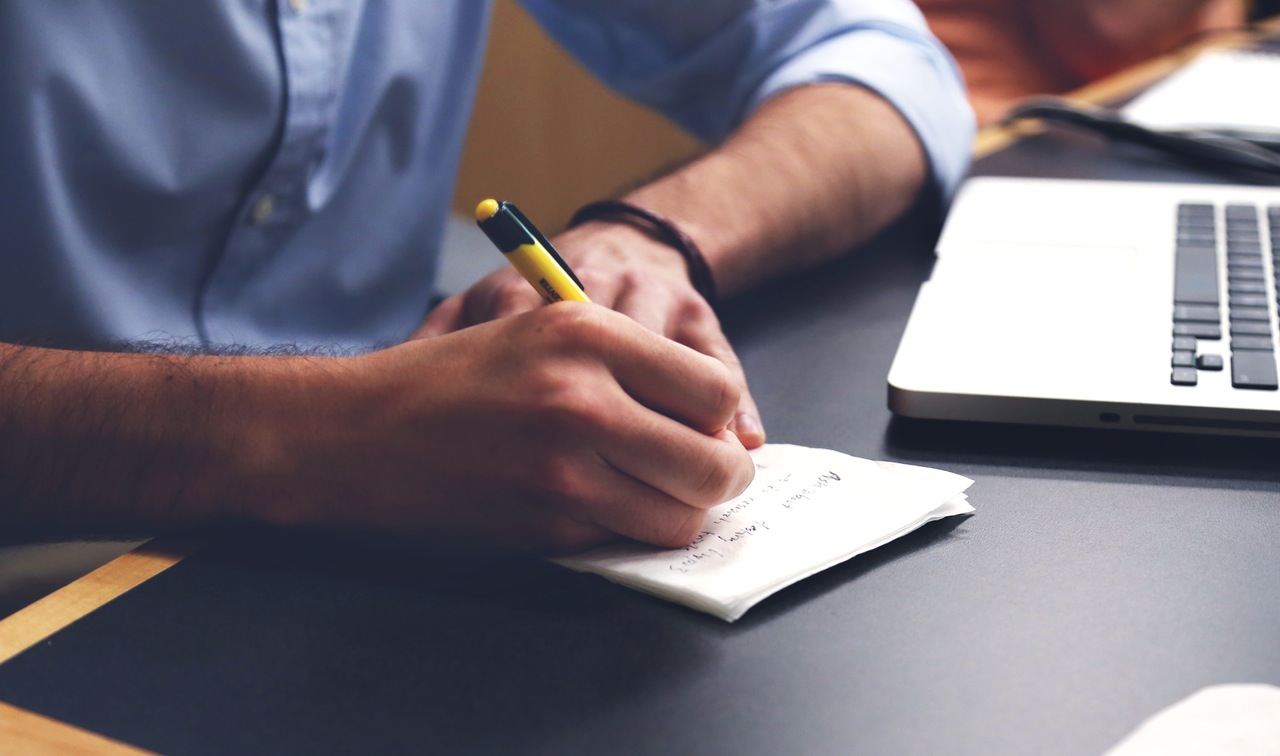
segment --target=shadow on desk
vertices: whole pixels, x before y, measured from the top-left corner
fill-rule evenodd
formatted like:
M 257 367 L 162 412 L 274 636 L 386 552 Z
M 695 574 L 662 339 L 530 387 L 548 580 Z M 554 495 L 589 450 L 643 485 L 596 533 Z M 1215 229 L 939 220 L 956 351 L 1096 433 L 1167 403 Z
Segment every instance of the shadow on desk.
M 530 742 L 561 743 L 580 721 L 604 717 L 657 684 L 670 685 L 672 675 L 693 674 L 716 658 L 717 648 L 693 625 L 654 621 L 657 614 L 627 605 L 622 588 L 531 559 L 432 558 L 412 551 L 324 536 L 256 532 L 231 534 L 58 634 L 63 663 L 32 652 L 6 663 L 0 691 L 7 701 L 161 752 L 189 750 L 191 732 L 217 733 L 221 752 L 287 750 L 307 733 L 327 750 L 347 750 L 502 751 Z M 95 639 L 112 638 L 116 650 L 104 656 Z M 227 712 L 257 712 L 253 722 L 238 721 Z M 127 685 L 130 695 L 113 696 L 109 692 Z M 137 659 L 167 660 L 138 666 Z M 206 681 L 193 691 L 191 679 Z
M 727 636 L 740 628 L 762 623 L 895 560 L 951 537 L 969 518 L 953 517 L 932 523 L 844 563 L 821 572 L 765 600 L 742 619 L 732 624 L 626 587 L 614 585 L 599 576 L 574 572 L 536 557 L 502 553 L 479 555 L 467 551 L 444 556 L 418 544 L 393 542 L 379 536 L 364 538 L 338 533 L 256 530 L 225 534 L 193 557 L 219 570 L 280 576 L 286 580 L 323 581 L 350 587 L 366 586 L 375 590 L 401 591 L 418 599 L 449 602 L 460 607 L 488 606 L 498 601 L 514 611 L 581 619 L 641 604 L 657 608 L 664 617 L 675 615 L 694 620 L 713 636 Z M 636 639 L 623 637 L 622 642 L 631 643 Z M 636 626 L 629 620 L 621 624 Z
M 287 750 L 304 741 L 330 750 L 501 752 L 537 745 L 545 752 L 583 751 L 583 722 L 608 722 L 639 701 L 659 701 L 660 693 L 722 673 L 721 655 L 765 624 L 795 622 L 793 610 L 876 569 L 951 536 L 955 523 L 938 523 L 785 590 L 733 625 L 531 557 L 435 557 L 414 549 L 338 536 L 260 531 L 231 533 L 58 634 L 57 658 L 37 649 L 8 661 L 0 675 L 0 696 L 13 704 L 160 752 L 188 750 L 194 733 L 216 733 L 220 752 Z M 103 638 L 111 639 L 111 653 L 103 653 Z M 691 713 L 672 710 L 666 716 L 687 717 Z

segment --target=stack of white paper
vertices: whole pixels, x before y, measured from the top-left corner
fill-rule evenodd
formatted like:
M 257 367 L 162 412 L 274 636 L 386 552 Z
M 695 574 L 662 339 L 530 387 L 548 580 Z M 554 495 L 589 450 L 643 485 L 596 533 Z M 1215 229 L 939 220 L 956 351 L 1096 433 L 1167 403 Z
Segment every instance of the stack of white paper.
M 1211 50 L 1200 54 L 1189 63 L 1133 100 L 1121 110 L 1129 120 L 1151 129 L 1166 130 L 1200 129 L 1255 135 L 1280 139 L 1280 79 L 1280 55 L 1268 52 L 1247 50 Z
M 1280 688 L 1264 684 L 1226 684 L 1208 687 L 1149 718 L 1133 733 L 1107 752 L 1104 756 L 1274 756 L 1280 752 Z
M 743 494 L 710 510 L 704 529 L 690 546 L 669 550 L 633 543 L 606 546 L 554 562 L 576 570 L 596 573 L 621 584 L 733 621 L 762 599 L 795 582 L 908 533 L 927 522 L 947 516 L 974 512 L 962 493 L 973 481 L 950 472 L 894 463 L 869 461 L 829 450 L 771 443 L 752 452 L 757 468 L 755 479 Z

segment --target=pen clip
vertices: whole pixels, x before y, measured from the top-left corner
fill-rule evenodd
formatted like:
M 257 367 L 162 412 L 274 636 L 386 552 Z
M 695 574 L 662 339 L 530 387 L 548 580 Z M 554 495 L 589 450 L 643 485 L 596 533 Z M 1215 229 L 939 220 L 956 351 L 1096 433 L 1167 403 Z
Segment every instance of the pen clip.
M 503 201 L 500 206 L 508 211 L 520 224 L 552 257 L 559 266 L 573 281 L 581 289 L 585 289 L 582 284 L 568 264 L 562 259 L 558 252 L 548 239 L 528 220 L 515 204 L 508 201 Z

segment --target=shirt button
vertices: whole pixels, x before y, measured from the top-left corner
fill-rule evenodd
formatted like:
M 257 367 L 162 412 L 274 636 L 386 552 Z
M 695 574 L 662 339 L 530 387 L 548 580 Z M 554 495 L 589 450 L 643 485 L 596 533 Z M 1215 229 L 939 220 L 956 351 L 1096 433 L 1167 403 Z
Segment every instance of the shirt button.
M 308 4 L 308 0 L 289 0 L 289 5 L 295 13 L 303 13 L 307 8 Z
M 251 220 L 254 225 L 260 225 L 266 222 L 273 215 L 275 208 L 275 197 L 271 194 L 263 194 L 254 204 L 251 211 Z

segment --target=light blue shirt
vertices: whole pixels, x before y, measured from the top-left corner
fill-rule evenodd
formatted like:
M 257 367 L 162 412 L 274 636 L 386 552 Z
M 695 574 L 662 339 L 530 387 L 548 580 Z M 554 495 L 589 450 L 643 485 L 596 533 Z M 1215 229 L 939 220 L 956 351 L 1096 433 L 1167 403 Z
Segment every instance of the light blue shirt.
M 399 342 L 420 323 L 432 295 L 436 260 L 481 61 L 490 8 L 488 0 L 79 0 L 11 0 L 0 9 L 0 341 L 78 346 L 147 339 L 256 346 L 281 343 L 350 349 Z M 701 138 L 719 139 L 766 97 L 790 86 L 829 79 L 859 82 L 888 98 L 915 128 L 926 150 L 938 191 L 949 194 L 965 170 L 973 128 L 958 72 L 913 5 L 903 0 L 525 0 L 525 5 L 568 50 L 619 92 L 661 109 Z

